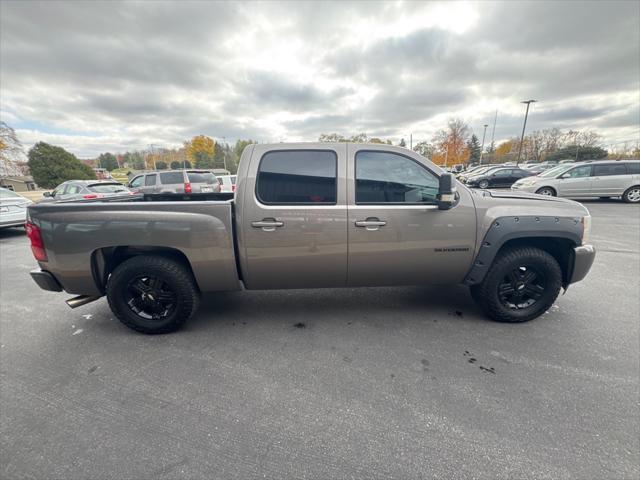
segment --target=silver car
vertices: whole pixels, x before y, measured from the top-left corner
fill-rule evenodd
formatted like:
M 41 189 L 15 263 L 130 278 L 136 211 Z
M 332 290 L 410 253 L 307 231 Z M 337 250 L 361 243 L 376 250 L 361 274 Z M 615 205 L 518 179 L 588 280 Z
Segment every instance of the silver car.
M 32 203 L 30 200 L 8 189 L 0 187 L 0 228 L 19 227 L 24 226 L 26 219 L 27 206 Z
M 184 194 L 197 193 L 218 193 L 221 189 L 220 185 L 216 177 L 212 172 L 205 170 L 167 170 L 163 171 L 156 171 L 144 173 L 132 178 L 128 185 L 134 192 L 139 193 L 151 194 L 168 193 L 180 193 Z
M 640 203 L 640 160 L 627 160 L 625 161 L 604 161 L 584 162 L 559 165 L 535 177 L 521 179 L 511 186 L 512 190 L 538 193 L 544 195 L 576 198 L 581 197 L 599 197 L 603 198 L 620 197 L 627 203 Z
M 44 192 L 42 201 L 46 202 L 67 200 L 67 201 L 91 199 L 108 198 L 116 196 L 127 196 L 133 194 L 125 185 L 113 180 L 70 180 L 61 184 L 51 192 Z

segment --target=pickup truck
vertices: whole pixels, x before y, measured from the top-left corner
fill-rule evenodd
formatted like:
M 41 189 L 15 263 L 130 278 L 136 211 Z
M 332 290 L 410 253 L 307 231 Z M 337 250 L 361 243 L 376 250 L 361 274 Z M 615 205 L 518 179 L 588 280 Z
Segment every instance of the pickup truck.
M 248 289 L 277 289 L 435 284 L 466 284 L 482 310 L 493 320 L 518 323 L 538 317 L 554 303 L 561 289 L 586 277 L 596 254 L 589 242 L 591 218 L 585 206 L 573 201 L 528 193 L 468 189 L 436 165 L 412 151 L 394 146 L 344 143 L 252 144 L 242 152 L 234 194 L 187 194 L 141 195 L 123 200 L 103 199 L 30 205 L 26 226 L 33 254 L 41 267 L 30 274 L 42 289 L 79 295 L 67 301 L 72 308 L 106 296 L 114 315 L 130 328 L 147 333 L 163 333 L 178 329 L 195 313 L 202 293 Z

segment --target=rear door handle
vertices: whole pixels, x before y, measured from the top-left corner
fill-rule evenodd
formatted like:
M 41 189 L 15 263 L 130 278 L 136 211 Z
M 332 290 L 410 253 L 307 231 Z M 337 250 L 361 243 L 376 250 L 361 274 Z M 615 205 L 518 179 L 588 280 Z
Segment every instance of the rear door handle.
M 274 231 L 275 229 L 283 226 L 285 222 L 275 220 L 274 218 L 264 218 L 264 220 L 251 222 L 252 227 L 256 228 L 260 228 L 265 231 Z
M 386 225 L 386 221 L 382 221 L 375 217 L 370 217 L 365 220 L 356 221 L 354 226 L 358 227 L 365 228 L 370 231 L 377 230 L 381 227 Z

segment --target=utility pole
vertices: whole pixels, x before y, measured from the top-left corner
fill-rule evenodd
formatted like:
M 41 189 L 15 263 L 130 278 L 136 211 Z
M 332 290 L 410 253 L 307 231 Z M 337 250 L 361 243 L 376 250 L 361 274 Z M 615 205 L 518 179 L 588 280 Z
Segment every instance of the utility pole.
M 528 115 L 530 104 L 533 103 L 537 102 L 537 100 L 530 99 L 530 100 L 520 102 L 527 105 L 525 115 L 522 133 L 521 135 L 521 139 L 519 147 L 518 155 L 516 163 L 516 167 L 519 164 L 521 156 L 522 150 L 525 131 Z
M 484 151 L 485 137 L 488 124 L 484 124 L 483 126 L 484 128 L 482 142 L 480 159 L 479 160 L 479 164 L 482 165 L 483 155 Z
M 412 134 L 411 132 L 410 137 L 410 149 L 413 150 Z
M 495 131 L 496 127 L 498 110 L 496 110 L 495 114 L 494 121 L 491 138 L 491 146 L 494 147 Z

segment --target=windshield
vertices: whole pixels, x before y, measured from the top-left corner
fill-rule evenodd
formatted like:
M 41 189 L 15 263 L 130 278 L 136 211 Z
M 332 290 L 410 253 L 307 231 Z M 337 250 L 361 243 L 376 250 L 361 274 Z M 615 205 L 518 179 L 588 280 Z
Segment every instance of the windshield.
M 5 199 L 9 199 L 22 198 L 21 196 L 8 189 L 2 188 L 0 188 L 0 198 Z
M 573 164 L 567 164 L 563 165 L 560 165 L 550 169 L 539 175 L 539 177 L 547 178 L 554 177 L 560 175 L 574 166 Z
M 115 184 L 96 184 L 88 186 L 89 190 L 96 193 L 114 193 L 127 192 L 129 191 L 124 185 L 113 183 Z
M 189 171 L 188 173 L 189 183 L 201 183 L 212 184 L 217 181 L 216 177 L 212 173 L 208 172 L 199 172 Z

